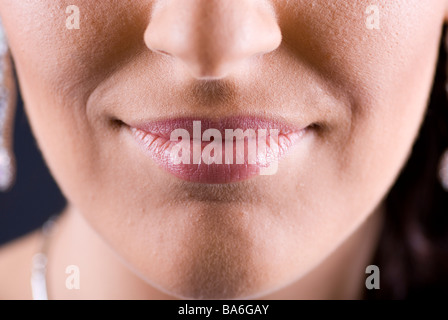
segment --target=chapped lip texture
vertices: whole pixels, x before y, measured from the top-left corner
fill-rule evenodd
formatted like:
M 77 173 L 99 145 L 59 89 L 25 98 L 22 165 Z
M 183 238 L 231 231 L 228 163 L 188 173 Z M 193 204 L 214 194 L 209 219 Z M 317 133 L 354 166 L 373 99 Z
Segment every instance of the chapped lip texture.
M 299 142 L 306 132 L 307 127 L 298 128 L 281 121 L 271 120 L 255 117 L 231 117 L 217 120 L 189 118 L 181 118 L 140 123 L 130 125 L 132 134 L 143 150 L 147 154 L 160 166 L 168 172 L 185 181 L 208 184 L 218 184 L 233 183 L 249 179 L 259 175 L 272 175 L 276 173 L 278 162 L 291 148 Z

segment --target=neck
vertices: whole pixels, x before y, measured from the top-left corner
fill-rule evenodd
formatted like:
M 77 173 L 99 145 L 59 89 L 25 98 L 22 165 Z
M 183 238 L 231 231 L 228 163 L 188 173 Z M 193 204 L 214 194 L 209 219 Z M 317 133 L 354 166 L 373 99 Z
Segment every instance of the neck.
M 69 207 L 62 216 L 52 237 L 48 254 L 49 263 L 47 276 L 49 299 L 169 299 L 173 298 L 149 285 L 137 276 L 108 246 L 80 215 Z M 340 246 L 318 266 L 304 277 L 287 287 L 270 294 L 263 298 L 270 299 L 352 299 L 361 298 L 366 276 L 365 271 L 372 257 L 381 227 L 382 210 L 378 209 Z M 66 279 L 75 273 L 67 267 L 74 265 L 79 268 L 80 288 L 69 290 L 66 286 Z

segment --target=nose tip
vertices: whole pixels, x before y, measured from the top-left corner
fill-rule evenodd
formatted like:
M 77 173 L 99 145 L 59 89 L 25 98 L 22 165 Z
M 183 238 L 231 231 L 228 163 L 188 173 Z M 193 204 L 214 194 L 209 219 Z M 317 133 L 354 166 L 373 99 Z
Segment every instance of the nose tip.
M 282 35 L 276 19 L 274 10 L 269 5 L 261 5 L 259 0 L 173 0 L 155 9 L 145 33 L 145 42 L 148 48 L 155 52 L 169 55 L 181 61 L 187 68 L 193 77 L 200 79 L 218 79 L 226 77 L 242 63 L 254 56 L 262 55 L 276 50 L 281 43 Z

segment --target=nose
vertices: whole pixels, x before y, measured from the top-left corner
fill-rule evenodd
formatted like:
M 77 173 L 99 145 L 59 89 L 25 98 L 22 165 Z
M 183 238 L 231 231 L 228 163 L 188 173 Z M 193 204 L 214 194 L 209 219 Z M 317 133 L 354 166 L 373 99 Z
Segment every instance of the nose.
M 181 61 L 187 68 L 193 77 L 207 80 L 224 78 L 241 65 L 252 57 L 262 55 L 273 51 L 278 48 L 282 40 L 281 31 L 276 18 L 274 9 L 264 0 L 160 0 L 154 7 L 152 16 L 145 32 L 145 42 L 148 48 L 155 52 L 169 55 Z

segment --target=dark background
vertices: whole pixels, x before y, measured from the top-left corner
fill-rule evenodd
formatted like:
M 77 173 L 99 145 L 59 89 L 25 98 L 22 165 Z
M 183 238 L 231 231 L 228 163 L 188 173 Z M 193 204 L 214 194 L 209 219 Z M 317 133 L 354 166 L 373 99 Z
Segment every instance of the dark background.
M 23 107 L 23 102 L 19 95 L 15 120 L 14 137 L 14 152 L 16 157 L 17 173 L 15 184 L 9 192 L 3 193 L 0 192 L 0 245 L 12 240 L 40 227 L 49 217 L 61 212 L 65 205 L 65 201 L 49 172 L 44 162 L 35 140 L 33 136 L 25 113 Z

